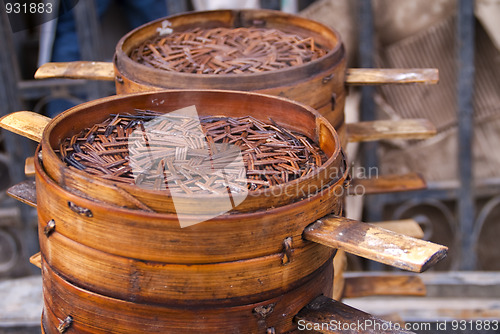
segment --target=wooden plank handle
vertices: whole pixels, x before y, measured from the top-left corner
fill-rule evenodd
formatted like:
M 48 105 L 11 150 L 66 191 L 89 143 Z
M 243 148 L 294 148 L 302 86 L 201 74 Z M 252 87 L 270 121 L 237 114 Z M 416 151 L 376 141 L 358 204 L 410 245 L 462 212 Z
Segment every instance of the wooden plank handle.
M 330 215 L 316 221 L 305 229 L 303 235 L 305 239 L 325 245 L 334 248 L 340 249 L 346 252 L 402 269 L 417 272 L 422 272 L 435 264 L 446 256 L 447 252 L 447 247 L 429 242 L 410 237 L 374 226 L 370 224 L 361 222 L 347 218 Z
M 347 333 L 376 334 L 384 333 L 389 334 L 400 334 L 413 333 L 401 329 L 396 323 L 392 323 L 375 317 L 369 314 L 324 296 L 319 296 L 302 309 L 294 318 L 294 321 L 297 325 L 299 331 L 306 330 L 327 334 L 334 333 Z
M 387 274 L 376 275 L 362 274 L 355 274 L 347 273 L 345 278 L 343 298 L 355 298 L 369 296 L 426 296 L 426 288 L 421 278 L 415 275 Z
M 39 252 L 30 257 L 29 262 L 37 267 L 41 269 L 41 260 L 42 262 L 41 253 Z
M 346 124 L 348 142 L 364 142 L 388 139 L 426 139 L 436 135 L 437 131 L 434 125 L 428 119 L 406 119 L 402 120 L 384 120 L 350 123 Z
M 432 68 L 393 69 L 367 68 L 349 68 L 346 72 L 346 76 L 345 81 L 346 85 L 369 85 L 392 84 L 406 84 L 413 83 L 436 84 L 439 80 L 439 73 L 438 69 Z
M 36 185 L 34 180 L 26 180 L 11 187 L 7 190 L 7 194 L 12 197 L 24 203 L 36 208 L 37 207 L 36 194 Z
M 29 177 L 34 176 L 35 174 L 35 168 L 34 161 L 34 157 L 28 157 L 27 159 L 26 157 L 24 171 L 26 176 Z
M 356 195 L 375 194 L 396 192 L 420 190 L 426 189 L 427 185 L 424 179 L 420 174 L 412 172 L 407 174 L 379 176 L 365 179 L 358 178 L 351 181 L 348 188 L 348 195 Z
M 41 141 L 44 129 L 51 120 L 51 119 L 47 117 L 33 112 L 27 111 L 19 111 L 7 115 L 1 118 L 0 119 L 0 127 L 33 140 L 37 142 Z
M 45 63 L 35 73 L 35 79 L 61 78 L 76 79 L 98 80 L 113 81 L 115 77 L 113 63 L 109 62 L 81 61 L 75 61 L 73 62 L 63 62 Z

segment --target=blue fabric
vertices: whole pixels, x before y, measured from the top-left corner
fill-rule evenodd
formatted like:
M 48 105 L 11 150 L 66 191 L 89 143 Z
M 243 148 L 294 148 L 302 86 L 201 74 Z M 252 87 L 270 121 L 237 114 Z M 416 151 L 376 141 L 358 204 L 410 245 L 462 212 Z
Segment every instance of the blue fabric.
M 61 15 L 58 20 L 52 55 L 52 61 L 62 62 L 79 60 L 80 56 L 78 40 L 76 30 L 76 25 L 72 10 Z M 122 0 L 118 3 L 123 6 L 124 12 L 131 29 L 135 28 L 143 24 L 168 15 L 167 11 L 166 0 Z M 102 17 L 111 4 L 111 0 L 96 0 L 95 3 L 99 17 Z
M 51 60 L 54 62 L 63 62 L 80 60 L 80 50 L 73 11 L 69 10 L 60 16 L 58 19 Z M 135 28 L 141 25 L 159 18 L 167 16 L 167 11 L 166 0 L 122 0 L 118 2 L 123 8 L 126 18 L 131 29 Z M 64 99 L 55 99 L 47 104 L 45 113 L 50 117 L 54 117 L 61 112 L 75 105 L 75 103 Z M 95 3 L 98 16 L 101 18 L 110 6 L 112 0 L 96 0 Z M 65 0 L 61 0 L 61 12 L 65 11 L 64 4 Z M 83 95 L 78 97 L 85 100 Z

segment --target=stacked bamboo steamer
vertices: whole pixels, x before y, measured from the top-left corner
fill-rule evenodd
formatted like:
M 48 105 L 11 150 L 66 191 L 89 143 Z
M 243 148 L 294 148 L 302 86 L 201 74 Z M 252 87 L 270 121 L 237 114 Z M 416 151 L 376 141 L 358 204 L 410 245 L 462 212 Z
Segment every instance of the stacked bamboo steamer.
M 343 187 L 346 176 L 338 137 L 330 124 L 313 109 L 285 99 L 252 93 L 221 91 L 170 91 L 109 97 L 75 107 L 55 118 L 45 129 L 41 144 L 41 158 L 36 161 L 37 200 L 44 283 L 44 306 L 43 325 L 46 333 L 55 333 L 65 318 L 75 332 L 114 332 L 131 333 L 154 329 L 161 332 L 209 331 L 214 332 L 257 332 L 272 328 L 278 332 L 287 332 L 295 328 L 292 320 L 295 314 L 318 295 L 331 295 L 333 273 L 332 260 L 335 250 L 303 239 L 302 234 L 305 227 L 319 218 L 332 213 L 341 214 Z M 280 125 L 305 134 L 318 143 L 329 158 L 323 167 L 331 170 L 320 180 L 325 184 L 316 192 L 291 198 L 273 207 L 272 193 L 249 199 L 254 208 L 245 213 L 236 211 L 213 217 L 209 216 L 209 207 L 205 208 L 206 221 L 181 229 L 176 213 L 168 213 L 169 193 L 157 191 L 141 198 L 147 206 L 163 201 L 163 213 L 123 207 L 123 193 L 138 199 L 125 188 L 116 191 L 116 184 L 104 181 L 71 167 L 64 166 L 54 151 L 63 139 L 120 111 L 136 108 L 168 112 L 193 103 L 198 105 L 199 116 L 210 115 L 241 116 L 249 113 L 264 121 L 269 117 L 279 120 Z M 104 195 L 114 197 L 104 201 L 95 198 L 95 181 Z M 192 219 L 205 220 L 203 214 L 192 214 Z M 339 169 L 332 178 L 334 167 Z M 150 204 L 147 198 L 156 198 Z M 74 182 L 77 173 L 79 183 Z

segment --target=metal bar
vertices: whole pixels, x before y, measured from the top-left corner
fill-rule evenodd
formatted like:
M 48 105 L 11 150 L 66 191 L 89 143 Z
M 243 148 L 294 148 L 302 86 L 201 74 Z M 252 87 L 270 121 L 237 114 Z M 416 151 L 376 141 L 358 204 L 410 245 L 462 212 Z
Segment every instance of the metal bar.
M 458 120 L 458 167 L 460 184 L 458 202 L 458 218 L 462 241 L 460 270 L 474 270 L 476 262 L 472 239 L 475 211 L 472 164 L 473 115 L 474 62 L 474 0 L 458 0 L 457 34 L 458 77 L 457 98 Z
M 372 5 L 372 0 L 361 0 L 359 13 L 360 31 L 359 36 L 360 44 L 359 48 L 360 64 L 362 68 L 373 68 L 374 64 L 373 56 L 374 54 L 374 29 Z M 375 88 L 372 86 L 363 86 L 361 89 L 361 121 L 372 121 L 376 119 L 373 99 Z M 362 149 L 365 168 L 378 166 L 377 149 L 377 142 L 370 142 L 368 143 L 363 143 Z M 378 197 L 372 197 L 366 199 L 367 215 L 367 221 L 378 221 L 382 220 L 382 212 Z
M 359 3 L 359 56 L 361 68 L 374 68 L 374 25 L 372 5 L 372 0 L 361 0 Z M 361 86 L 360 117 L 361 121 L 372 121 L 376 119 L 375 114 L 374 102 L 373 98 L 375 90 L 375 86 Z M 377 196 L 365 197 L 366 221 L 383 221 L 382 212 L 381 198 Z M 361 147 L 364 167 L 367 168 L 378 166 L 377 147 L 377 142 L 365 142 Z M 384 266 L 378 262 L 370 261 L 368 265 L 371 270 L 381 270 Z

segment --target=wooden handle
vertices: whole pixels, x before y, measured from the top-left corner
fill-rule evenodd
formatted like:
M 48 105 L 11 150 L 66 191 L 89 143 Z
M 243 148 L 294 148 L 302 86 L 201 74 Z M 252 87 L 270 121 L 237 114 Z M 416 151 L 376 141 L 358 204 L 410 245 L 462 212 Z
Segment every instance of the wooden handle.
M 39 252 L 30 257 L 29 262 L 37 267 L 41 269 L 41 260 L 42 262 L 41 253 Z
M 392 84 L 406 84 L 413 83 L 436 84 L 439 80 L 439 73 L 438 69 L 432 68 L 397 69 L 385 69 L 363 68 L 351 68 L 346 70 L 346 76 L 345 81 L 346 85 L 369 85 Z
M 81 61 L 75 61 L 73 62 L 60 62 L 43 64 L 35 73 L 35 79 L 61 78 L 76 79 L 101 80 L 114 81 L 115 77 L 113 63 L 107 62 Z
M 334 248 L 340 249 L 346 252 L 402 269 L 416 272 L 420 272 L 424 271 L 445 257 L 447 253 L 447 247 L 429 242 L 410 237 L 374 226 L 370 224 L 346 218 L 330 215 L 315 222 L 307 227 L 304 231 L 303 235 L 305 239 L 325 245 Z
M 361 274 L 357 273 L 346 273 L 345 276 L 343 298 L 356 298 L 368 296 L 426 296 L 426 288 L 421 278 L 416 275 L 400 274 L 369 274 L 365 273 Z
M 29 177 L 34 176 L 35 174 L 34 157 L 28 157 L 27 159 L 26 157 L 24 171 L 26 176 Z
M 356 195 L 375 194 L 396 192 L 420 190 L 426 189 L 427 185 L 424 179 L 420 174 L 412 172 L 407 174 L 391 175 L 378 176 L 365 179 L 357 178 L 352 180 L 348 188 L 348 195 Z
M 51 119 L 42 115 L 33 112 L 27 111 L 20 111 L 12 113 L 0 118 L 0 127 L 20 135 L 24 136 L 37 142 L 41 141 L 44 129 L 51 120 Z
M 398 121 L 388 120 L 383 120 L 364 122 L 352 123 L 346 124 L 347 134 L 347 138 L 349 142 L 364 142 L 388 139 L 426 139 L 436 135 L 437 131 L 434 125 L 428 119 L 407 119 Z
M 7 193 L 8 195 L 24 203 L 36 208 L 37 207 L 36 192 L 36 185 L 34 180 L 27 180 L 8 188 Z
M 369 334 L 392 333 L 394 334 L 413 333 L 402 329 L 394 323 L 392 325 L 386 321 L 378 318 L 337 301 L 324 296 L 319 296 L 302 309 L 294 318 L 294 321 L 297 325 L 299 331 L 307 330 L 319 333 L 354 333 Z

